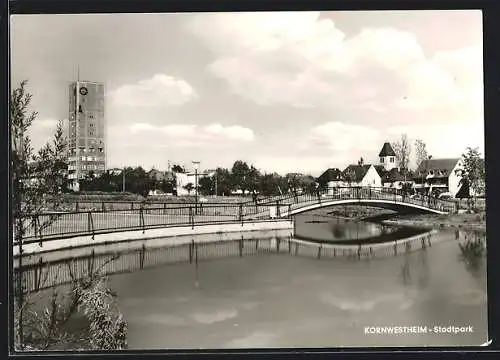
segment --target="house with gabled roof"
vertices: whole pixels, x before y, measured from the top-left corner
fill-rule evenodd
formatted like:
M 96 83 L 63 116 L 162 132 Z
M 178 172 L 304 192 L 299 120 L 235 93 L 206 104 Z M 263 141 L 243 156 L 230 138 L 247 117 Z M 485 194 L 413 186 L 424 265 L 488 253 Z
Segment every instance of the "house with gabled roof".
M 383 170 L 380 174 L 381 174 L 381 178 L 382 186 L 384 187 L 398 189 L 402 189 L 404 184 L 407 183 L 414 185 L 413 180 L 413 175 L 410 171 L 397 168 L 394 168 L 388 171 Z
M 333 188 L 345 186 L 345 185 L 341 170 L 337 168 L 329 168 L 316 179 L 316 183 L 323 189 L 327 188 L 329 193 L 333 193 L 334 192 Z
M 413 179 L 415 183 L 415 190 L 422 193 L 432 193 L 437 194 L 445 192 L 449 192 L 452 196 L 456 196 L 462 186 L 460 174 L 461 162 L 459 158 L 446 158 L 442 159 L 427 159 L 421 162 L 414 173 Z
M 359 164 L 355 165 L 349 165 L 342 173 L 342 177 L 345 183 L 349 186 L 360 186 L 381 187 L 381 178 L 377 170 L 374 165 L 368 164 Z
M 329 168 L 316 179 L 316 181 L 319 185 L 321 187 L 329 187 L 342 186 L 343 184 L 342 172 L 340 169 L 336 168 Z

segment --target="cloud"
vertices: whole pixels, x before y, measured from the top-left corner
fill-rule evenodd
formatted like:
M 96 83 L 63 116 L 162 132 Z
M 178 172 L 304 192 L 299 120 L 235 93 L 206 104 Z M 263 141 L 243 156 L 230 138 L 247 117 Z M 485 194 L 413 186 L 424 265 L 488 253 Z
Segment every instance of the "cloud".
M 57 128 L 58 120 L 49 118 L 36 118 L 33 122 L 31 126 L 28 130 L 28 134 L 31 139 L 31 144 L 35 152 L 47 143 L 47 141 L 50 141 L 53 137 Z M 63 131 L 66 136 L 68 132 L 68 121 L 63 121 Z
M 204 131 L 208 134 L 219 135 L 227 137 L 227 138 L 235 140 L 250 141 L 254 140 L 254 134 L 252 130 L 238 125 L 225 127 L 219 124 L 213 124 L 204 128 Z
M 162 74 L 156 74 L 151 78 L 141 80 L 134 84 L 126 84 L 110 92 L 109 96 L 113 105 L 121 105 L 137 107 L 158 107 L 181 106 L 197 98 L 195 90 L 184 80 Z
M 416 139 L 421 139 L 425 142 L 429 154 L 437 158 L 460 157 L 467 147 L 478 147 L 484 155 L 484 126 L 474 123 L 440 124 L 439 123 L 429 124 L 405 125 L 382 128 L 377 128 L 359 125 L 351 125 L 338 122 L 330 122 L 313 127 L 305 137 L 299 148 L 303 153 L 312 154 L 323 154 L 317 158 L 323 161 L 325 154 L 330 154 L 330 163 L 337 167 L 342 167 L 355 162 L 362 156 L 368 162 L 378 162 L 378 154 L 384 142 L 394 142 L 400 139 L 401 134 L 407 134 L 411 145 L 413 145 Z M 447 145 L 443 147 L 445 140 Z
M 331 108 L 363 108 L 380 111 L 412 111 L 416 109 L 433 110 L 448 114 L 449 119 L 482 117 L 482 46 L 440 52 L 433 55 L 426 55 L 414 34 L 392 28 L 366 28 L 353 37 L 346 37 L 330 19 L 322 19 L 318 12 L 205 14 L 196 16 L 187 27 L 201 39 L 214 54 L 215 59 L 207 68 L 213 75 L 227 81 L 233 92 L 260 105 L 281 104 L 296 106 Z
M 164 126 L 157 126 L 146 123 L 137 123 L 130 126 L 114 126 L 110 128 L 109 134 L 109 142 L 111 147 L 135 146 L 145 148 L 157 148 L 164 147 L 168 148 L 177 147 L 215 147 L 241 145 L 243 143 L 248 143 L 254 141 L 254 133 L 251 129 L 236 125 L 232 126 L 225 126 L 216 123 L 206 126 L 202 126 L 191 124 L 171 124 Z M 123 138 L 128 138 L 127 144 L 123 143 Z

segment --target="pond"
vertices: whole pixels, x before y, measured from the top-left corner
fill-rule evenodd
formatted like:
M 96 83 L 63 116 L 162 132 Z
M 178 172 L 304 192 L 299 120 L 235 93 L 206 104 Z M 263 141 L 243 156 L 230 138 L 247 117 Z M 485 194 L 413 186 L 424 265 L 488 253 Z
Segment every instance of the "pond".
M 388 256 L 356 259 L 339 256 L 331 257 L 301 256 L 287 249 L 286 242 L 293 240 L 288 236 L 276 236 L 268 249 L 274 249 L 277 240 L 283 240 L 282 250 L 242 253 L 235 250 L 233 256 L 221 257 L 211 261 L 199 261 L 197 266 L 187 261 L 172 265 L 164 265 L 110 276 L 110 286 L 118 295 L 119 306 L 129 324 L 128 342 L 130 349 L 237 348 L 380 346 L 452 346 L 479 345 L 487 341 L 487 307 L 485 241 L 483 234 L 440 230 L 430 235 L 429 247 L 413 247 L 413 251 L 391 253 L 396 234 L 420 234 L 423 230 L 387 228 L 377 224 L 359 223 L 330 219 L 326 222 L 314 216 L 303 216 L 296 219 L 295 231 L 302 244 L 311 243 L 312 254 L 316 254 L 318 243 L 330 243 L 345 247 L 347 242 L 367 239 L 376 243 L 376 237 L 391 236 Z M 365 326 L 419 326 L 428 328 L 427 333 L 388 335 L 365 333 Z M 429 332 L 435 326 L 472 327 L 472 332 L 457 334 Z M 234 235 L 257 245 L 238 245 L 246 249 L 258 247 L 259 235 L 265 243 L 269 238 L 257 233 L 242 233 Z M 155 252 L 161 259 L 167 255 L 159 247 Z
M 129 346 L 136 349 L 185 348 L 297 347 L 380 346 L 477 345 L 487 341 L 487 307 L 485 258 L 464 258 L 464 244 L 476 241 L 476 234 L 451 231 L 441 231 L 433 235 L 433 246 L 404 255 L 369 261 L 347 261 L 339 259 L 316 259 L 273 254 L 239 258 L 232 258 L 199 263 L 198 287 L 195 286 L 195 271 L 190 264 L 171 266 L 114 276 L 111 280 L 112 288 L 118 292 L 121 308 L 129 322 Z M 395 326 L 473 326 L 474 332 L 466 334 L 444 334 L 368 335 L 363 332 L 366 326 Z M 324 224 L 306 224 L 305 218 L 297 220 L 298 232 L 323 240 L 327 237 Z M 363 229 L 363 236 L 371 237 L 381 229 L 369 225 Z

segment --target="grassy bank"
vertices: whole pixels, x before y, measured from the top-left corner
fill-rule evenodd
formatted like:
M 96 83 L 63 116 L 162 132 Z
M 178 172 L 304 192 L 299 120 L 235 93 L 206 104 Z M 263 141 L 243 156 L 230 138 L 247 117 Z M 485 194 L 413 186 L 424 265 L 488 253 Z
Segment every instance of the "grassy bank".
M 390 210 L 387 210 L 374 207 L 361 207 L 354 205 L 348 205 L 319 209 L 310 213 L 312 214 L 353 219 L 371 219 L 381 221 L 385 223 L 390 224 L 413 226 L 429 229 L 454 228 L 466 229 L 482 231 L 486 231 L 486 214 L 484 211 L 477 213 L 468 213 L 444 215 L 432 214 L 414 214 L 402 215 Z
M 463 214 L 436 215 L 431 214 L 419 215 L 396 215 L 385 221 L 384 222 L 388 224 L 396 224 L 401 225 L 416 226 L 424 228 L 432 228 L 434 229 L 451 228 L 473 230 L 482 231 L 486 231 L 486 212 L 474 214 L 463 213 Z

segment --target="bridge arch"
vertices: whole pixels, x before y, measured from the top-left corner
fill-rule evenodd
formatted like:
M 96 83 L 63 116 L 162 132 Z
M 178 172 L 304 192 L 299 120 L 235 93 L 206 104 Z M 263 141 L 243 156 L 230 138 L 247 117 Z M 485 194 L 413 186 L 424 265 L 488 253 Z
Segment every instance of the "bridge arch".
M 441 215 L 449 213 L 443 210 L 445 209 L 439 210 L 412 203 L 397 201 L 377 199 L 372 200 L 368 199 L 345 199 L 341 200 L 327 200 L 319 202 L 298 204 L 288 211 L 281 211 L 280 217 L 286 217 L 295 215 L 321 208 L 352 204 L 370 206 L 383 208 L 400 212 L 407 212 L 427 214 L 439 214 Z

